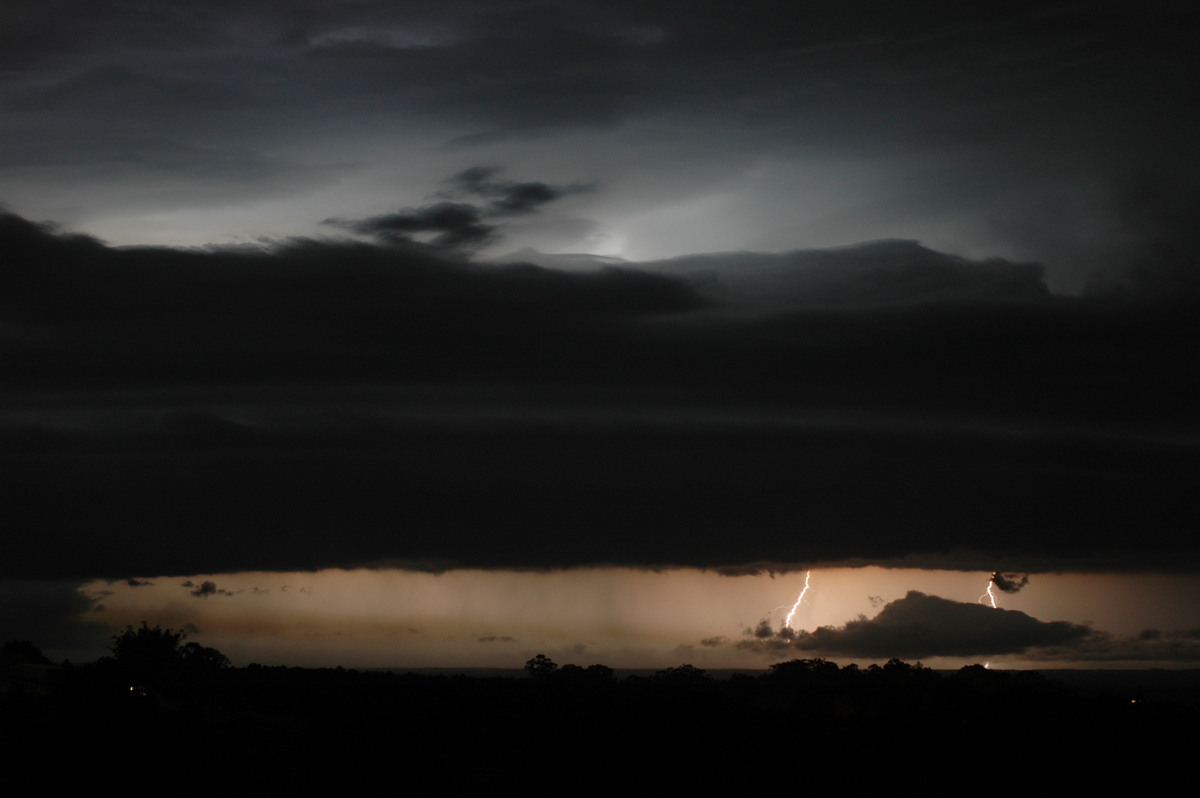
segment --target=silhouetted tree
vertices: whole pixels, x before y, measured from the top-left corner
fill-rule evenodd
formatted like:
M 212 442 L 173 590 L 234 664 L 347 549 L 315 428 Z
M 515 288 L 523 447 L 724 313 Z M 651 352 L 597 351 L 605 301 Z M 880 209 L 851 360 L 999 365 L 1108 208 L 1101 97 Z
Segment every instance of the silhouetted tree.
M 807 679 L 815 677 L 831 678 L 837 674 L 839 669 L 835 663 L 819 659 L 796 659 L 770 665 L 770 675 L 773 679 L 782 680 Z
M 532 678 L 544 678 L 552 674 L 558 669 L 558 665 L 552 660 L 544 655 L 540 653 L 525 663 L 525 670 Z
M 655 673 L 654 682 L 671 686 L 691 688 L 709 684 L 713 681 L 705 670 L 688 664 L 660 670 Z
M 140 628 L 128 627 L 121 634 L 114 636 L 111 648 L 116 666 L 138 684 L 154 684 L 185 675 L 213 672 L 230 666 L 229 659 L 218 650 L 192 642 L 182 643 L 186 636 L 184 632 L 158 626 L 150 627 L 144 620 Z
M 587 667 L 586 670 L 588 674 L 592 679 L 600 681 L 611 681 L 614 677 L 614 671 L 612 667 L 597 663 Z
M 180 647 L 179 652 L 184 666 L 190 671 L 196 671 L 209 672 L 230 667 L 231 663 L 225 655 L 214 648 L 202 646 L 194 642 L 187 642 Z
M 45 657 L 37 646 L 29 641 L 7 641 L 0 648 L 0 667 L 6 667 L 16 665 L 25 665 L 29 664 L 40 665 L 50 664 L 50 660 Z
M 127 625 L 126 631 L 114 637 L 111 647 L 114 659 L 118 666 L 136 673 L 158 673 L 172 669 L 181 661 L 180 644 L 186 634 L 169 629 L 164 629 L 157 625 L 152 628 L 144 621 L 139 629 Z
M 603 682 L 609 682 L 613 680 L 614 672 L 612 668 L 601 664 L 593 664 L 585 668 L 575 664 L 565 664 L 553 673 L 554 680 L 575 685 L 591 685 Z

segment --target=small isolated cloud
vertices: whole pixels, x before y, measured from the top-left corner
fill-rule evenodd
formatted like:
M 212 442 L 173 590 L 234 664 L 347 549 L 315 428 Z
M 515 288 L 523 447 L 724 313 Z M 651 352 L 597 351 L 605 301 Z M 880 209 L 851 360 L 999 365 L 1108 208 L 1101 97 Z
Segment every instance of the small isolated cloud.
M 206 580 L 197 586 L 189 580 L 181 584 L 184 587 L 191 587 L 190 596 L 205 598 L 215 595 L 232 596 L 234 592 L 224 589 L 219 588 L 214 581 Z
M 422 234 L 429 239 L 424 243 L 443 248 L 474 248 L 490 243 L 494 237 L 494 226 L 484 223 L 482 210 L 473 205 L 465 203 L 443 202 L 435 204 L 402 209 L 394 213 L 375 216 L 359 220 L 326 219 L 324 223 L 342 227 L 392 243 L 415 243 Z
M 424 243 L 441 249 L 468 250 L 483 247 L 497 240 L 496 226 L 486 221 L 492 218 L 535 213 L 542 206 L 566 194 L 590 190 L 582 185 L 556 186 L 534 181 L 519 182 L 496 179 L 500 169 L 477 166 L 465 170 L 450 178 L 451 189 L 439 195 L 443 201 L 356 220 L 333 218 L 324 220 L 325 224 L 340 227 L 390 243 Z M 476 199 L 483 202 L 463 202 L 464 198 Z
M 515 638 L 508 636 L 485 635 L 478 638 L 476 642 L 485 643 L 511 643 L 516 642 Z
M 737 644 L 741 649 L 775 652 L 787 649 L 876 658 L 925 658 L 939 656 L 979 656 L 1022 653 L 1032 648 L 1073 645 L 1093 634 L 1088 627 L 1066 622 L 1044 622 L 1018 611 L 991 608 L 975 603 L 963 603 L 911 590 L 904 598 L 889 603 L 872 619 L 861 617 L 840 627 L 821 627 L 813 631 L 783 629 L 776 633 L 761 622 L 748 639 Z
M 576 184 L 565 186 L 557 186 L 535 181 L 519 182 L 496 179 L 502 170 L 496 167 L 475 166 L 458 173 L 449 180 L 453 188 L 446 195 L 453 196 L 471 195 L 492 200 L 483 211 L 489 215 L 516 215 L 536 212 L 539 207 L 568 194 L 589 191 L 590 187 Z
M 761 640 L 765 640 L 773 638 L 776 634 L 774 630 L 767 619 L 762 619 L 753 630 L 746 630 L 746 633 Z M 782 628 L 779 633 L 782 634 L 784 630 Z
M 1019 591 L 1029 583 L 1029 575 L 1025 573 L 1009 572 L 993 572 L 991 581 L 1000 590 L 1007 593 L 1015 593 Z

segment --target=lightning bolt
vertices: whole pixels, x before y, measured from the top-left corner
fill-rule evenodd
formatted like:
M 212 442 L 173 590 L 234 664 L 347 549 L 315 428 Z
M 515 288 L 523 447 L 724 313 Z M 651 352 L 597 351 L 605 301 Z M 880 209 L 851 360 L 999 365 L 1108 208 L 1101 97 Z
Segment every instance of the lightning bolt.
M 993 591 L 993 587 L 995 576 L 995 571 L 987 582 L 985 593 L 979 596 L 978 603 L 984 604 L 985 599 L 989 599 L 991 608 L 997 608 L 997 604 L 996 597 Z
M 806 572 L 805 584 L 797 599 L 791 608 L 785 620 L 784 624 L 785 628 L 791 628 L 792 619 L 810 588 L 810 584 L 811 570 Z

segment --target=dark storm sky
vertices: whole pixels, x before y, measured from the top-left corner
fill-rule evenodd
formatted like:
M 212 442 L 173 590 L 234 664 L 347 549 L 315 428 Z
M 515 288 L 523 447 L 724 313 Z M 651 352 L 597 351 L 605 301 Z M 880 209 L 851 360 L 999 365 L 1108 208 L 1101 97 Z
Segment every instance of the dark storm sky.
M 59 221 L 122 244 L 196 244 L 319 233 L 324 218 L 368 218 L 425 202 L 446 177 L 469 167 L 500 165 L 516 179 L 596 187 L 536 217 L 505 220 L 505 246 L 650 258 L 724 250 L 775 251 L 900 236 L 971 257 L 996 256 L 1043 262 L 1053 289 L 1077 292 L 1098 268 L 1110 273 L 1142 254 L 1186 255 L 1192 234 L 1184 208 L 1197 200 L 1196 89 L 1186 3 L 1150 2 L 1111 11 L 1089 3 L 808 3 L 506 2 L 221 2 L 161 3 L 6 2 L 0 45 L 4 202 L 27 217 Z
M 4 514 L 10 576 L 183 573 L 394 562 L 545 567 L 589 563 L 721 565 L 916 556 L 990 569 L 1000 555 L 1017 559 L 1004 567 L 1182 564 L 1194 556 L 1197 314 L 1194 301 L 1049 296 L 1020 264 L 966 262 L 901 243 L 832 252 L 847 269 L 823 280 L 800 280 L 792 296 L 777 287 L 769 307 L 675 277 L 632 270 L 560 272 L 529 265 L 468 264 L 415 244 L 294 243 L 266 252 L 108 248 L 90 239 L 59 236 L 12 215 L 0 221 L 9 259 L 4 274 Z
M 546 566 L 594 563 L 732 565 L 905 558 L 983 568 L 1197 566 L 1196 293 L 1191 206 L 1197 198 L 1196 86 L 1182 4 L 1148 3 L 1114 14 L 1076 3 L 776 4 L 378 2 L 138 4 L 6 3 L 0 34 L 0 221 L 4 572 L 9 577 L 123 576 L 384 563 Z M 601 254 L 629 268 L 596 272 L 597 258 L 548 258 L 535 250 Z M 43 218 L 112 242 L 52 230 Z

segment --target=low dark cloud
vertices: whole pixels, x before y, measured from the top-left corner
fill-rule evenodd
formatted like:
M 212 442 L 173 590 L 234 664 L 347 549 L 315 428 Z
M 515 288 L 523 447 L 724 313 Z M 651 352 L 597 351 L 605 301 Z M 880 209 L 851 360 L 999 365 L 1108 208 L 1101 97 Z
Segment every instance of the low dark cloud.
M 829 249 L 768 253 L 735 252 L 694 255 L 637 264 L 643 269 L 686 277 L 698 288 L 727 301 L 747 301 L 766 304 L 834 307 L 959 300 L 1037 300 L 1049 297 L 1041 265 L 1033 263 L 1017 263 L 1001 259 L 977 261 L 934 251 L 915 241 L 887 240 Z
M 480 248 L 499 239 L 497 226 L 487 221 L 501 217 L 534 213 L 540 207 L 566 194 L 585 190 L 580 187 L 555 187 L 539 182 L 516 182 L 497 179 L 501 169 L 493 167 L 472 167 L 457 174 L 449 180 L 453 188 L 442 195 L 457 200 L 465 198 L 484 200 L 484 204 L 455 201 L 444 201 L 359 220 L 326 219 L 325 224 L 341 227 L 391 243 L 412 243 L 417 240 L 439 248 L 467 250 Z
M 993 572 L 991 582 L 1000 590 L 1007 593 L 1015 593 L 1019 591 L 1029 583 L 1029 575 L 1025 573 L 1011 572 Z
M 1093 633 L 1088 627 L 1066 622 L 1042 622 L 1022 612 L 994 608 L 975 603 L 958 602 L 911 590 L 904 598 L 889 603 L 872 619 L 861 617 L 840 627 L 820 627 L 812 631 L 786 629 L 764 635 L 761 627 L 747 639 L 737 643 L 740 648 L 775 653 L 786 650 L 875 658 L 926 658 L 940 656 L 966 657 L 1024 653 L 1031 649 L 1075 644 Z
M 569 186 L 554 186 L 541 182 L 517 182 L 498 179 L 502 170 L 497 167 L 476 166 L 463 171 L 451 177 L 451 195 L 472 195 L 491 200 L 484 210 L 488 215 L 501 216 L 533 213 L 540 207 L 565 195 L 590 190 L 587 186 L 577 184 Z
M 325 223 L 347 228 L 356 232 L 373 236 L 385 241 L 398 242 L 414 242 L 416 234 L 431 234 L 428 243 L 436 247 L 455 248 L 473 248 L 482 246 L 493 241 L 495 228 L 483 222 L 484 214 L 478 207 L 464 203 L 441 202 L 436 204 L 401 210 L 392 214 L 386 214 L 355 221 L 331 219 Z
M 205 598 L 216 595 L 227 596 L 231 596 L 236 593 L 220 588 L 212 580 L 206 580 L 197 585 L 190 580 L 181 583 L 184 588 L 189 588 L 190 595 L 194 597 Z
M 776 632 L 772 627 L 767 619 L 762 619 L 753 630 L 747 630 L 748 633 L 760 640 L 767 640 L 776 636 Z M 789 631 L 786 626 L 778 632 L 782 636 Z
M 120 249 L 0 214 L 0 347 L 5 404 L 0 423 L 0 522 L 6 530 L 7 576 L 127 577 L 387 563 L 527 567 L 594 564 L 693 565 L 734 572 L 787 570 L 792 563 L 882 561 L 979 568 L 1003 562 L 1122 568 L 1195 566 L 1200 453 L 1187 433 L 1200 400 L 1190 366 L 1199 357 L 1200 317 L 1186 301 L 1065 299 L 1027 290 L 1004 296 L 956 292 L 979 264 L 908 247 L 920 264 L 949 262 L 944 291 L 893 292 L 888 302 L 820 299 L 797 288 L 785 303 L 704 298 L 686 275 L 609 268 L 569 272 L 525 264 L 473 264 L 428 247 L 302 240 L 239 250 Z M 867 246 L 830 255 L 869 283 L 878 249 Z M 820 273 L 811 253 L 796 268 Z

